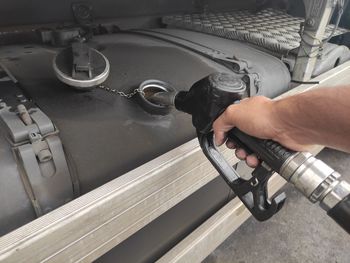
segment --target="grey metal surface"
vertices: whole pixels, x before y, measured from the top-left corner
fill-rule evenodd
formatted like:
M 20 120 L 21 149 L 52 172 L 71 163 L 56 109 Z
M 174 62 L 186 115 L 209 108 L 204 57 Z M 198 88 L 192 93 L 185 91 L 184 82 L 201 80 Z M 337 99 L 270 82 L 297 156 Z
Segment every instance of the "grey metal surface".
M 186 142 L 195 137 L 195 133 L 189 116 L 174 111 L 170 115 L 161 117 L 148 114 L 138 105 L 136 100 L 123 98 L 102 90 L 93 90 L 89 92 L 79 92 L 68 88 L 56 79 L 50 67 L 51 60 L 56 51 L 38 47 L 18 49 L 15 56 L 5 52 L 11 51 L 11 47 L 3 47 L 2 52 L 5 57 L 3 61 L 20 81 L 24 89 L 58 127 L 65 151 L 79 178 L 83 194 L 101 185 Z M 94 46 L 99 49 L 109 60 L 111 64 L 111 74 L 105 85 L 128 93 L 135 89 L 142 82 L 147 79 L 157 79 L 168 82 L 179 90 L 188 89 L 194 82 L 216 71 L 230 72 L 227 68 L 197 54 L 161 40 L 148 37 L 130 34 L 118 34 L 94 38 Z M 265 66 L 271 64 L 272 72 L 282 72 L 263 83 L 262 88 L 267 95 L 282 93 L 288 86 L 289 79 L 285 76 L 288 72 L 281 62 L 268 55 L 256 52 L 254 58 L 261 57 L 260 67 L 256 72 L 266 72 L 263 77 L 268 76 L 269 69 Z M 229 41 L 223 44 L 228 49 L 232 43 Z M 240 46 L 235 53 L 244 48 Z M 220 38 L 214 40 L 220 43 Z M 249 53 L 254 54 L 252 48 Z M 212 42 L 209 38 L 208 45 Z
M 19 172 L 16 160 L 15 159 L 11 147 L 4 134 L 0 131 L 0 156 L 1 154 L 0 163 L 1 170 L 0 175 L 0 198 L 1 200 L 0 235 L 1 236 L 15 229 L 19 226 L 28 223 L 37 217 L 30 200 L 23 185 Z
M 350 52 L 349 48 L 345 46 L 341 46 L 328 43 L 329 44 L 327 44 L 323 46 L 323 50 L 321 55 L 317 60 L 315 68 L 312 74 L 312 76 L 317 76 L 324 73 L 332 68 L 342 64 L 350 60 Z
M 288 90 L 290 81 L 290 75 L 287 68 L 282 61 L 268 54 L 267 54 L 239 41 L 224 39 L 219 37 L 192 31 L 177 29 L 152 29 L 154 30 L 140 31 L 151 35 L 192 49 L 203 54 L 207 55 L 213 59 L 230 64 L 235 68 L 240 68 L 235 71 L 250 77 L 249 82 L 256 82 L 253 84 L 247 83 L 251 95 L 264 95 L 273 98 Z M 266 61 L 269 61 L 267 66 Z M 272 71 L 276 74 L 271 74 Z
M 11 140 L 13 144 L 20 144 L 26 141 L 29 141 L 31 133 L 39 133 L 43 136 L 56 132 L 54 126 L 50 119 L 42 112 L 35 109 L 30 109 L 29 114 L 33 122 L 27 125 L 22 121 L 12 106 L 6 104 L 6 98 L 10 95 L 2 92 L 2 104 L 0 115 L 1 120 L 4 127 L 3 127 L 7 132 L 8 136 Z M 13 84 L 10 82 L 7 83 L 11 87 Z M 17 105 L 21 105 L 19 101 Z M 22 98 L 27 101 L 25 97 Z M 16 94 L 10 94 L 14 96 Z
M 288 54 L 290 51 L 299 47 L 301 39 L 299 34 L 300 24 L 304 19 L 291 16 L 283 11 L 271 9 L 267 9 L 257 12 L 247 10 L 241 11 L 213 12 L 198 14 L 190 14 L 165 16 L 162 21 L 169 26 L 188 29 L 214 35 L 230 39 L 245 41 L 252 44 L 263 47 L 279 54 Z M 332 24 L 327 27 L 324 39 L 328 38 L 333 28 Z M 339 35 L 348 31 L 344 29 L 338 29 L 334 35 Z
M 51 118 L 61 132 L 61 137 L 70 161 L 78 175 L 83 194 L 101 185 L 190 140 L 196 136 L 192 127 L 190 117 L 183 114 L 175 113 L 165 117 L 153 116 L 147 113 L 139 106 L 135 100 L 129 100 L 102 90 L 94 90 L 90 92 L 78 92 L 67 87 L 56 79 L 50 66 L 55 51 L 51 51 L 44 48 L 33 48 L 30 54 L 16 53 L 17 59 L 10 58 L 3 60 L 22 84 L 24 90 L 28 92 L 45 113 Z M 154 40 L 136 36 L 123 34 L 119 35 L 96 38 L 96 45 L 107 56 L 111 63 L 111 74 L 106 84 L 110 87 L 125 91 L 127 93 L 135 88 L 143 81 L 150 78 L 160 79 L 172 83 L 179 89 L 185 89 L 198 79 L 217 70 L 225 70 L 223 67 L 197 56 L 172 46 Z M 36 61 L 35 66 L 31 61 Z
M 133 0 L 92 0 L 88 2 L 92 5 L 94 17 L 100 19 L 123 17 L 121 18 L 149 15 L 168 14 L 176 12 L 189 12 L 200 11 L 206 8 L 212 9 L 243 8 L 252 8 L 255 4 L 254 0 L 239 1 L 223 0 L 219 1 L 215 0 L 198 0 L 194 1 L 182 0 L 151 0 L 147 1 Z M 3 0 L 0 12 L 0 26 L 9 25 L 34 24 L 55 22 L 60 23 L 64 21 L 74 21 L 71 7 L 73 3 L 82 2 L 73 0 L 48 1 L 44 0 L 29 1 L 25 0 Z
M 66 191 L 71 191 L 72 185 L 76 188 L 79 182 L 83 188 L 83 192 L 87 192 L 129 171 L 195 137 L 189 116 L 177 114 L 162 118 L 149 115 L 135 101 L 120 97 L 102 90 L 95 90 L 90 93 L 77 92 L 64 85 L 57 80 L 50 65 L 56 51 L 38 47 L 2 47 L 2 59 L 19 79 L 23 89 L 18 91 L 1 86 L 0 97 L 12 97 L 14 103 L 18 103 L 17 99 L 25 100 L 24 95 L 16 99 L 16 95 L 24 92 L 36 102 L 44 112 L 50 116 L 60 131 L 70 167 L 71 174 L 79 177 L 78 183 L 75 176 L 64 190 L 54 179 L 67 175 L 67 169 L 62 170 L 62 166 L 57 164 L 63 160 L 54 155 L 55 167 L 48 166 L 42 171 L 36 162 L 36 158 L 29 144 L 20 146 L 19 153 L 29 175 L 24 177 L 28 194 L 22 190 L 22 182 L 11 190 L 6 187 L 17 183 L 16 178 L 19 177 L 17 163 L 2 163 L 4 172 L 13 171 L 10 184 L 8 179 L 1 181 L 5 201 L 2 208 L 1 219 L 1 235 L 34 219 L 33 208 L 26 206 L 28 202 L 18 201 L 30 197 L 38 215 L 41 214 L 40 203 L 45 212 L 58 206 L 52 204 L 47 206 L 49 200 L 61 203 L 63 194 L 63 202 L 69 201 L 73 196 L 66 196 Z M 144 80 L 151 77 L 173 81 L 181 88 L 185 88 L 197 80 L 216 70 L 226 70 L 224 67 L 177 48 L 144 38 L 123 35 L 100 40 L 102 44 L 110 44 L 109 54 L 114 60 L 113 74 L 108 84 L 112 87 L 128 92 Z M 14 118 L 17 129 L 5 129 L 13 138 L 28 139 L 28 131 L 42 132 L 44 136 L 49 132 L 53 132 L 53 124 L 49 130 L 44 119 L 38 117 L 38 110 L 31 112 L 35 122 L 29 130 L 14 113 L 8 113 Z M 176 73 L 183 76 L 179 79 L 172 74 L 177 68 L 168 61 L 172 61 L 184 66 Z M 52 168 L 56 168 L 56 173 L 59 177 L 42 177 L 41 172 L 49 173 Z M 6 198 L 17 191 L 18 198 Z M 9 151 L 6 140 L 1 148 Z M 62 148 L 54 148 L 58 150 L 62 152 Z M 192 76 L 186 73 L 192 71 Z M 1 176 L 7 176 L 0 171 Z M 164 65 L 159 67 L 159 63 Z M 15 215 L 20 214 L 20 218 Z
M 72 191 L 72 184 L 75 188 L 80 184 L 85 193 L 101 185 L 190 140 L 195 137 L 190 118 L 184 115 L 173 115 L 162 118 L 152 116 L 144 112 L 135 100 L 128 100 L 101 90 L 95 90 L 89 93 L 75 91 L 61 83 L 55 76 L 50 64 L 56 51 L 38 47 L 14 47 L 10 46 L 1 48 L 3 61 L 18 78 L 23 90 L 17 88 L 9 81 L 1 83 L 0 98 L 5 99 L 7 103 L 16 106 L 20 100 L 25 100 L 23 93 L 35 101 L 41 110 L 31 111 L 33 119 L 39 124 L 24 125 L 15 112 L 8 112 L 5 126 L 1 130 L 16 143 L 28 140 L 28 131 L 34 131 L 45 136 L 54 131 L 52 120 L 59 130 L 70 167 L 70 173 L 75 176 L 65 189 L 55 179 L 60 177 L 41 176 L 42 172 L 51 174 L 51 169 L 56 169 L 57 175 L 67 177 L 67 168 L 62 169 L 62 165 L 54 166 L 42 164 L 47 167 L 43 170 L 38 166 L 37 159 L 30 145 L 19 145 L 19 155 L 25 168 L 19 175 L 21 165 L 11 162 L 12 149 L 8 146 L 9 142 L 2 139 L 1 149 L 9 151 L 9 157 L 2 159 L 1 185 L 4 189 L 1 194 L 6 201 L 0 206 L 2 211 L 0 225 L 2 235 L 34 219 L 33 210 L 27 203 L 31 199 L 37 215 L 57 207 L 57 201 L 60 205 L 73 197 L 66 195 L 67 191 Z M 175 48 L 142 38 L 123 35 L 125 37 L 112 37 L 110 41 L 100 40 L 104 44 L 109 44 L 109 56 L 113 58 L 113 74 L 109 80 L 110 86 L 127 91 L 150 77 L 161 79 L 165 76 L 167 81 L 176 81 L 177 77 L 172 74 L 176 67 L 168 62 L 172 60 L 184 66 L 178 74 L 183 76 L 176 82 L 182 89 L 215 70 L 224 70 L 226 69 L 208 60 L 202 61 L 200 57 Z M 42 109 L 52 119 L 38 117 Z M 62 164 L 62 158 L 54 155 L 55 164 Z M 23 182 L 17 180 L 21 177 L 27 191 L 23 191 Z M 9 199 L 14 192 L 18 196 Z M 158 67 L 159 63 L 170 66 Z M 194 74 L 186 76 L 188 71 Z M 51 124 L 51 129 L 47 126 L 47 122 Z M 62 147 L 56 149 L 62 153 Z M 4 174 L 10 170 L 12 174 Z
M 0 208 L 2 212 L 0 218 L 0 234 L 3 234 L 20 226 L 25 222 L 32 220 L 72 200 L 74 196 L 73 192 L 72 181 L 61 142 L 58 136 L 58 132 L 49 118 L 39 109 L 26 98 L 8 75 L 9 71 L 2 66 L 0 69 L 0 88 L 1 92 L 0 115 L 0 130 L 2 139 L 1 148 L 5 150 L 1 165 L 1 184 L 4 188 L 2 192 L 4 201 L 0 204 Z M 21 218 L 16 217 L 16 213 L 21 214 Z M 28 206 L 28 203 L 32 203 L 32 207 Z
M 31 144 L 24 144 L 13 149 L 17 154 L 19 160 L 18 165 L 23 168 L 23 172 L 22 176 L 23 184 L 27 186 L 27 191 L 31 191 L 33 195 L 32 200 L 37 216 L 41 216 L 72 200 L 74 195 L 73 183 L 68 168 L 61 141 L 57 135 L 46 137 L 45 142 L 47 144 L 47 152 L 50 153 L 50 160 L 40 161 Z
M 0 131 L 0 168 L 1 166 L 0 179 L 1 182 L 0 187 L 1 210 L 0 225 L 0 236 L 16 228 L 20 225 L 24 225 L 34 219 L 36 215 L 30 199 L 27 194 L 25 187 L 23 184 L 18 167 L 17 161 L 13 153 L 12 145 L 9 142 L 9 137 L 6 131 L 2 128 Z M 0 89 L 2 90 L 7 88 L 14 89 L 14 83 L 5 70 L 0 66 Z M 0 98 L 0 109 L 4 104 L 3 99 Z M 14 224 L 14 220 L 8 220 L 11 218 L 16 218 L 16 222 Z
M 200 152 L 198 144 L 195 140 L 141 167 L 78 199 L 11 234 L 0 239 L 1 257 L 11 262 L 18 262 L 22 260 L 30 261 L 30 257 L 47 257 L 51 260 L 83 258 L 85 260 L 96 258 L 135 233 L 143 227 L 198 189 L 216 177 L 211 167 Z M 281 97 L 321 87 L 330 83 L 343 84 L 348 81 L 349 75 L 350 63 L 342 65 L 339 69 L 327 73 L 317 79 L 322 85 L 302 85 Z M 227 158 L 233 157 L 232 152 L 226 151 Z M 98 245 L 97 241 L 102 242 L 102 246 Z M 203 173 L 207 174 L 203 179 Z
M 145 112 L 134 99 L 129 100 L 106 91 L 98 89 L 88 92 L 80 92 L 63 85 L 55 76 L 53 70 L 49 65 L 58 50 L 35 46 L 31 47 L 9 46 L 0 48 L 1 59 L 19 81 L 23 90 L 50 118 L 60 131 L 60 135 L 72 174 L 77 175 L 83 194 L 102 185 L 188 141 L 195 137 L 195 132 L 192 126 L 190 116 L 175 112 L 167 116 L 153 116 Z M 111 74 L 105 85 L 129 93 L 139 86 L 142 81 L 153 78 L 163 80 L 170 83 L 178 90 L 189 88 L 194 82 L 216 71 L 231 72 L 228 68 L 198 54 L 156 38 L 141 36 L 131 33 L 97 37 L 92 44 L 103 53 L 111 62 Z M 279 94 L 288 88 L 289 79 L 288 72 L 282 63 L 275 58 L 250 48 L 248 53 L 254 58 L 261 57 L 259 67 L 255 67 L 257 72 L 267 71 L 261 75 L 268 76 L 266 64 L 271 64 L 271 71 L 279 70 L 281 75 L 268 80 L 263 80 L 262 87 L 266 95 Z M 197 171 L 201 179 L 194 185 L 189 182 L 183 185 L 175 180 L 171 185 L 175 190 L 172 206 L 211 180 L 206 177 L 202 178 L 204 171 Z M 226 41 L 221 44 L 227 51 L 233 46 L 231 41 L 210 36 L 205 43 L 209 45 L 219 45 L 220 41 Z M 165 245 L 176 241 L 160 232 L 158 236 Z M 222 196 L 208 196 L 213 205 L 222 203 Z M 180 223 L 179 227 L 189 230 L 194 222 Z M 244 45 L 239 45 L 230 55 L 238 54 Z M 225 187 L 221 187 L 222 195 L 228 195 L 229 190 Z M 129 235 L 141 228 L 136 224 L 130 231 Z M 159 182 L 152 184 L 153 190 L 161 187 Z M 133 213 L 140 213 L 143 208 L 136 206 Z M 23 222 L 19 220 L 11 221 L 18 226 Z M 151 221 L 146 219 L 142 221 L 142 227 Z M 0 90 L 1 97 L 6 94 L 7 90 Z M 168 209 L 168 205 L 162 204 L 163 209 Z M 205 34 L 197 41 L 205 40 Z M 172 233 L 178 237 L 180 231 Z M 156 216 L 163 210 L 157 210 Z M 4 220 L 12 219 L 7 216 Z M 191 180 L 196 179 L 192 175 Z M 175 167 L 172 169 L 183 169 Z

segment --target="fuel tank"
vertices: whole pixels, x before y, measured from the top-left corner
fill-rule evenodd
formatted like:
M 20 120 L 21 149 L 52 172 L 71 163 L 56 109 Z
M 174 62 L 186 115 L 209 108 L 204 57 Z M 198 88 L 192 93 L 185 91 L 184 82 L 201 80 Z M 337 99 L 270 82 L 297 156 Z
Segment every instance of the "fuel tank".
M 59 81 L 55 76 L 52 65 L 53 58 L 61 49 L 38 45 L 28 46 L 5 46 L 0 49 L 2 68 L 0 96 L 2 103 L 0 147 L 2 154 L 0 176 L 0 198 L 7 201 L 0 204 L 0 234 L 4 234 L 69 201 L 100 186 L 194 138 L 195 133 L 190 116 L 174 111 L 165 116 L 153 115 L 144 111 L 137 99 L 137 95 L 128 98 L 110 90 L 121 91 L 127 94 L 132 93 L 144 80 L 155 79 L 169 83 L 177 90 L 188 90 L 194 82 L 214 72 L 225 72 L 233 74 L 246 80 L 255 93 L 272 97 L 282 93 L 288 89 L 290 81 L 290 75 L 286 66 L 278 59 L 239 42 L 198 33 L 191 34 L 181 30 L 163 30 L 148 32 L 134 31 L 94 37 L 88 44 L 104 55 L 110 62 L 110 74 L 103 87 L 110 87 L 109 91 L 97 87 L 89 91 L 75 90 Z M 39 114 L 52 129 L 46 133 L 40 127 L 40 120 L 31 125 L 23 125 L 23 117 L 20 125 L 27 129 L 35 124 L 39 134 L 47 144 L 43 149 L 50 152 L 48 162 L 42 162 L 30 135 L 25 141 L 14 141 L 18 126 L 15 118 L 22 117 L 18 104 L 24 104 L 30 115 Z M 238 70 L 236 64 L 247 66 L 248 71 Z M 29 159 L 22 147 L 34 152 Z M 218 53 L 226 56 L 226 61 L 213 55 Z M 43 193 L 40 198 L 36 198 L 35 193 Z M 36 177 L 31 174 L 31 169 L 37 172 Z M 207 50 L 214 50 L 212 54 Z

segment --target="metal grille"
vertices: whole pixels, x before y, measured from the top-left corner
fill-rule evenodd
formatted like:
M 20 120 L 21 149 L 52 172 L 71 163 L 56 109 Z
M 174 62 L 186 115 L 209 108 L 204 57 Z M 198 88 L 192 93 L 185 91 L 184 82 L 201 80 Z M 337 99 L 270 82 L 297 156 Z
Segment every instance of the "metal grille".
M 214 13 L 192 14 L 177 15 L 167 16 L 163 18 L 163 22 L 168 25 L 179 28 L 183 28 L 210 34 L 230 39 L 245 41 L 259 46 L 280 54 L 285 54 L 294 49 L 300 47 L 301 38 L 299 34 L 300 26 L 304 19 L 291 16 L 283 11 L 271 9 L 266 9 L 256 13 L 249 10 Z M 329 25 L 326 30 L 325 39 L 329 37 L 335 25 Z M 348 32 L 346 29 L 337 29 L 334 35 L 339 35 Z

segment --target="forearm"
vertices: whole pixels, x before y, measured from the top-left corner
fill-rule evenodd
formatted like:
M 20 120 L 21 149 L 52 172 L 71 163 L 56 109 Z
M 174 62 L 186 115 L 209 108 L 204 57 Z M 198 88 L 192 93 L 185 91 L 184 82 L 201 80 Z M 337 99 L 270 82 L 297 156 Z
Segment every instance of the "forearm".
M 303 145 L 318 144 L 350 152 L 350 87 L 338 87 L 334 88 L 316 90 L 279 100 L 274 102 L 273 108 L 278 126 L 277 140 L 286 144 L 290 141 Z

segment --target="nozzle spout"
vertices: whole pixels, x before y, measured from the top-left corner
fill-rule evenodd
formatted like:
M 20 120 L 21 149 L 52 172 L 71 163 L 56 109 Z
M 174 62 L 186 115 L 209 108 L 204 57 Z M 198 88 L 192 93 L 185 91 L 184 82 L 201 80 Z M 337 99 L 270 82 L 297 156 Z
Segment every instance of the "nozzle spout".
M 153 94 L 149 97 L 147 97 L 147 100 L 154 104 L 161 106 L 169 106 L 174 107 L 175 105 L 175 100 L 177 93 L 178 92 L 158 92 Z

